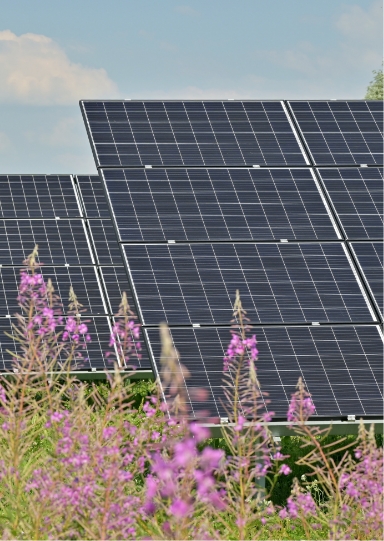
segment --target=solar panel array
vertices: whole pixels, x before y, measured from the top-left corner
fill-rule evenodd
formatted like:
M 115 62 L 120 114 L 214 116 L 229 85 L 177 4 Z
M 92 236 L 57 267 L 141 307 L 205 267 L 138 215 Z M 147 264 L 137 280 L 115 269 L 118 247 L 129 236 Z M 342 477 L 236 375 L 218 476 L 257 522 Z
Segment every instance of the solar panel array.
M 105 359 L 105 351 L 110 350 L 109 343 L 113 314 L 117 312 L 122 292 L 127 291 L 130 300 L 132 297 L 126 275 L 122 273 L 123 262 L 112 224 L 106 200 L 98 177 L 80 177 L 76 179 L 68 175 L 0 175 L 0 370 L 12 370 L 12 358 L 7 351 L 20 352 L 17 341 L 4 335 L 4 331 L 12 333 L 12 322 L 16 321 L 12 316 L 21 310 L 17 303 L 18 287 L 21 263 L 31 252 L 35 244 L 39 246 L 38 261 L 45 263 L 41 270 L 45 279 L 51 278 L 55 290 L 62 300 L 65 314 L 67 310 L 69 287 L 73 287 L 79 301 L 88 311 L 84 314 L 92 339 L 82 353 L 84 359 L 71 367 L 75 370 L 103 370 L 112 368 Z M 139 368 L 150 369 L 148 356 L 145 351 L 141 363 L 136 363 Z M 108 298 L 106 290 L 116 292 Z M 108 279 L 106 285 L 104 277 Z
M 158 329 L 160 320 L 168 323 L 174 344 L 192 377 L 186 383 L 192 416 L 208 410 L 211 415 L 224 416 L 222 381 L 223 359 L 230 338 L 229 327 L 236 288 L 240 290 L 241 298 L 258 339 L 258 375 L 262 388 L 269 393 L 270 404 L 264 406 L 283 418 L 300 375 L 314 398 L 317 416 L 338 418 L 350 415 L 382 415 L 383 339 L 379 324 L 382 320 L 383 213 L 382 166 L 383 124 L 382 103 L 363 101 L 270 102 L 244 101 L 125 101 L 82 101 L 81 107 L 97 166 L 102 179 L 138 311 L 155 371 L 159 368 L 161 346 Z M 210 397 L 201 404 L 196 399 L 196 389 L 204 387 Z

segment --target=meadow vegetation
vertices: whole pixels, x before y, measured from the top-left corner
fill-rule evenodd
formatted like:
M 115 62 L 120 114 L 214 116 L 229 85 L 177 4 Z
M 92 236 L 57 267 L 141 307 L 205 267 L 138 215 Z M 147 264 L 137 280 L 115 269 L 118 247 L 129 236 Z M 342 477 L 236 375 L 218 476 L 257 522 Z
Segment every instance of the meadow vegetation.
M 21 269 L 18 303 L 20 308 L 13 334 L 19 342 L 19 355 L 13 356 L 14 372 L 0 377 L 0 534 L 3 539 L 371 539 L 382 539 L 382 490 L 383 466 L 382 441 L 361 423 L 358 436 L 342 438 L 330 435 L 330 430 L 310 426 L 306 422 L 316 409 L 301 380 L 286 412 L 293 436 L 275 441 L 267 427 L 274 417 L 264 406 L 266 400 L 257 378 L 257 342 L 237 294 L 228 349 L 223 362 L 223 384 L 228 405 L 228 422 L 220 439 L 213 439 L 204 424 L 210 415 L 202 413 L 199 419 L 190 419 L 185 384 L 189 372 L 180 362 L 166 326 L 162 325 L 161 392 L 158 382 L 132 382 L 120 366 L 134 365 L 136 352 L 140 350 L 140 329 L 124 295 L 111 337 L 109 358 L 111 371 L 106 382 L 88 383 L 77 380 L 70 368 L 81 364 L 89 337 L 86 318 L 74 292 L 70 292 L 70 304 L 65 316 L 50 282 L 45 282 L 36 264 L 36 248 Z

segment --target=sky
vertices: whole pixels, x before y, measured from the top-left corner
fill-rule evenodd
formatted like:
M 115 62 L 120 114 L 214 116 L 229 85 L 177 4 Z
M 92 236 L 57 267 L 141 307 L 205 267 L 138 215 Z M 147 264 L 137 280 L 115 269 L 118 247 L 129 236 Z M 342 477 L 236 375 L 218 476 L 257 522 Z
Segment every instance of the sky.
M 381 0 L 89 0 L 0 0 L 0 174 L 65 174 L 84 174 L 97 172 L 78 104 L 80 99 L 228 99 L 362 99 L 374 70 L 380 69 L 382 60 L 383 17 Z

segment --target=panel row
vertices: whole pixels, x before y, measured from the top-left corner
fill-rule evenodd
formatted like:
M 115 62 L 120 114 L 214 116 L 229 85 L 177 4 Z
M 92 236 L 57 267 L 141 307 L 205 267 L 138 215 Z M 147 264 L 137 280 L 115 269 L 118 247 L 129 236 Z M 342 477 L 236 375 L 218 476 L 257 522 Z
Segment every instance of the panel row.
M 220 243 L 134 244 L 124 245 L 127 266 L 134 286 L 142 322 L 146 325 L 158 325 L 161 320 L 173 325 L 208 324 L 227 324 L 231 320 L 235 293 L 238 288 L 251 323 L 346 323 L 369 323 L 378 319 L 371 305 L 344 243 L 244 243 Z
M 338 217 L 344 237 L 353 240 L 383 238 L 383 176 L 379 168 L 318 169 L 319 180 L 311 169 L 205 169 L 201 168 L 191 169 L 170 168 L 148 169 L 101 169 L 119 238 L 121 242 L 179 240 L 193 241 L 264 240 L 335 240 L 342 237 L 322 190 L 325 190 Z
M 305 165 L 306 161 L 298 140 L 292 128 L 282 102 L 92 102 L 81 102 L 82 109 L 90 135 L 98 166 L 141 166 L 145 165 L 186 166 L 223 166 L 256 165 Z
M 305 326 L 267 327 L 257 326 L 252 329 L 257 338 L 259 354 L 256 364 L 258 378 L 262 390 L 269 394 L 261 404 L 269 411 L 275 412 L 277 418 L 286 418 L 289 402 L 300 376 L 312 396 L 316 409 L 315 416 L 337 418 L 349 415 L 382 415 L 383 364 L 382 360 L 383 338 L 379 328 L 373 325 L 357 326 Z M 180 362 L 189 369 L 190 377 L 186 381 L 188 400 L 191 415 L 198 417 L 203 412 L 212 416 L 227 417 L 225 396 L 223 389 L 223 361 L 230 339 L 229 328 L 221 327 L 203 328 L 170 328 L 171 336 L 180 356 Z M 145 329 L 156 363 L 159 367 L 161 346 L 157 329 Z M 204 400 L 198 400 L 203 394 Z
M 163 101 L 81 101 L 81 107 L 98 167 L 131 167 L 148 165 L 157 166 L 240 166 L 248 165 L 291 166 L 311 164 L 296 133 L 297 129 L 309 152 L 313 165 L 383 165 L 383 118 L 382 103 L 375 101 L 328 101 L 302 102 L 254 101 Z M 294 118 L 297 128 L 292 125 L 290 114 Z

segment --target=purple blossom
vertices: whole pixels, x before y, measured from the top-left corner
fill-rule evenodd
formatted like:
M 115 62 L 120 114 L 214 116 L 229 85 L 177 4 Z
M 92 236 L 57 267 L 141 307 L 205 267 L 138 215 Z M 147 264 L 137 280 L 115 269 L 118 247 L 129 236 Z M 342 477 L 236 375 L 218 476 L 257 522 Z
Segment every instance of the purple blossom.
M 103 429 L 103 439 L 107 440 L 108 439 L 113 435 L 116 433 L 116 427 L 110 426 Z
M 247 353 L 250 359 L 254 361 L 257 360 L 258 351 L 256 347 L 257 342 L 255 334 L 252 337 L 244 339 L 235 332 L 232 332 L 232 337 L 227 350 L 226 354 L 224 358 L 224 371 L 228 370 L 229 367 L 236 357 L 240 357 L 245 355 Z
M 178 518 L 182 518 L 184 517 L 191 512 L 192 509 L 190 504 L 185 501 L 181 499 L 177 499 L 175 500 L 174 500 L 169 509 L 169 510 L 174 516 Z
M 302 386 L 296 393 L 292 395 L 287 414 L 287 420 L 290 422 L 306 421 L 315 411 L 315 407 L 311 398 Z M 300 379 L 299 386 L 302 385 Z
M 194 422 L 190 424 L 189 429 L 195 438 L 197 442 L 201 442 L 209 438 L 210 434 L 210 430 L 205 427 L 204 427 L 198 423 Z
M 280 468 L 279 472 L 284 475 L 289 475 L 291 472 L 291 470 L 289 466 L 285 464 L 282 464 L 281 468 Z

